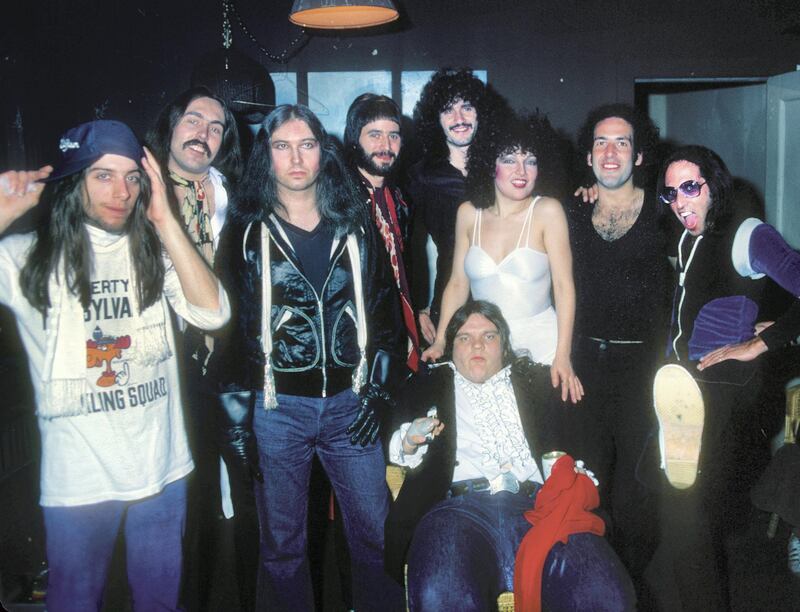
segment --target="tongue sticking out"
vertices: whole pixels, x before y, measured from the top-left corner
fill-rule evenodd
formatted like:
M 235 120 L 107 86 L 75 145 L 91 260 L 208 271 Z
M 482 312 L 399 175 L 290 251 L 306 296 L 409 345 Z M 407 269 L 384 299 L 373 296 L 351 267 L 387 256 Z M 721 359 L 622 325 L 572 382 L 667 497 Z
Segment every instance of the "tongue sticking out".
M 693 230 L 697 227 L 698 221 L 696 214 L 691 213 L 682 219 L 685 226 L 689 231 Z

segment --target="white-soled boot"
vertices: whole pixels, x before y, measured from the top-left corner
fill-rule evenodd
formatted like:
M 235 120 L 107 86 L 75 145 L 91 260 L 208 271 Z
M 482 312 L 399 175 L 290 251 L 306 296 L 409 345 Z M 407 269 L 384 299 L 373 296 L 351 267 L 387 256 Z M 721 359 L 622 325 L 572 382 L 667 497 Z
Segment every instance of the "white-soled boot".
M 694 484 L 697 474 L 704 422 L 704 405 L 701 392 L 695 380 L 685 368 L 676 364 L 669 364 L 660 368 L 656 374 L 653 387 L 654 405 L 659 424 L 659 441 L 662 461 L 661 465 L 671 486 L 680 489 L 686 489 Z

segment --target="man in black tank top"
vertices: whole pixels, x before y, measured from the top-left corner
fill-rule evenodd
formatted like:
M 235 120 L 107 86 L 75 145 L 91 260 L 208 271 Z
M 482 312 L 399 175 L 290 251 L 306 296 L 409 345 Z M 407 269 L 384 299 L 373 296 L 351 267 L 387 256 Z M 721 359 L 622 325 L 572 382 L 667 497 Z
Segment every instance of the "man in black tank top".
M 587 392 L 580 408 L 565 413 L 566 427 L 577 448 L 573 452 L 597 468 L 602 504 L 612 519 L 610 531 L 613 545 L 631 573 L 643 605 L 643 573 L 656 546 L 655 496 L 640 482 L 642 464 L 653 459 L 642 452 L 655 423 L 650 398 L 650 386 L 661 346 L 668 301 L 665 295 L 668 276 L 667 260 L 658 220 L 656 201 L 634 182 L 634 170 L 643 168 L 643 161 L 657 138 L 657 130 L 649 120 L 623 104 L 603 106 L 591 113 L 581 133 L 580 144 L 598 187 L 599 199 L 592 205 L 576 199 L 568 210 L 577 300 L 573 365 Z

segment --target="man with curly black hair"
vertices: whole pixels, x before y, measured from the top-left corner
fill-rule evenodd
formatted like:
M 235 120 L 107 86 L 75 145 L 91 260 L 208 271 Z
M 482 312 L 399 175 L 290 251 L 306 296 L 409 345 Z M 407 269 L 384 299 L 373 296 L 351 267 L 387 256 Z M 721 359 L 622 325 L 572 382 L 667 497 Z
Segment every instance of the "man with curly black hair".
M 665 242 L 658 221 L 658 207 L 650 189 L 643 189 L 643 170 L 655 160 L 651 158 L 659 133 L 650 119 L 625 104 L 609 104 L 592 111 L 582 129 L 578 144 L 596 183 L 599 196 L 593 206 L 577 199 L 568 208 L 577 300 L 573 365 L 587 392 L 581 410 L 565 416 L 578 447 L 578 454 L 593 466 L 601 483 L 601 500 L 613 519 L 612 542 L 637 583 L 654 550 L 653 498 L 636 477 L 647 437 L 655 426 L 648 393 L 663 338 L 668 301 L 666 291 L 668 276 Z
M 453 69 L 446 68 L 436 72 L 425 86 L 414 111 L 416 130 L 423 149 L 423 159 L 413 166 L 409 173 L 409 192 L 415 211 L 414 241 L 421 247 L 414 250 L 420 253 L 414 263 L 415 274 L 414 301 L 423 338 L 429 343 L 434 342 L 442 294 L 450 275 L 454 247 L 456 214 L 458 207 L 465 199 L 465 187 L 466 165 L 469 148 L 480 124 L 483 129 L 494 122 L 495 117 L 506 115 L 510 110 L 506 101 L 490 87 L 481 82 L 469 69 Z M 423 274 L 425 269 L 431 270 L 430 274 Z

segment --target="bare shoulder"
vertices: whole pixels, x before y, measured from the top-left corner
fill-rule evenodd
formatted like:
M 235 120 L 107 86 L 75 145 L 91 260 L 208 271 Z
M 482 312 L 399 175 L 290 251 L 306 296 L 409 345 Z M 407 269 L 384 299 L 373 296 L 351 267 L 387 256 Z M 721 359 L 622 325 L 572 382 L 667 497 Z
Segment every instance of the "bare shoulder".
M 477 210 L 475 206 L 469 201 L 465 201 L 459 205 L 457 213 L 460 216 L 474 216 Z
M 564 218 L 565 213 L 562 204 L 557 199 L 550 197 L 540 197 L 535 206 L 534 215 L 542 219 L 557 218 Z
M 474 221 L 476 215 L 477 209 L 470 201 L 466 201 L 459 205 L 457 212 L 457 223 L 470 223 Z

